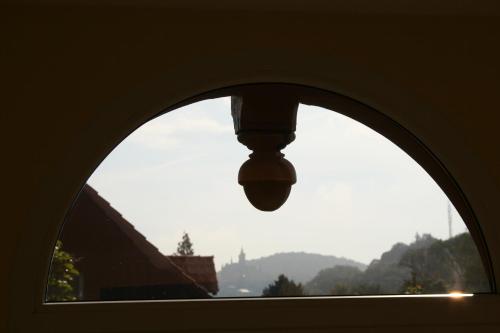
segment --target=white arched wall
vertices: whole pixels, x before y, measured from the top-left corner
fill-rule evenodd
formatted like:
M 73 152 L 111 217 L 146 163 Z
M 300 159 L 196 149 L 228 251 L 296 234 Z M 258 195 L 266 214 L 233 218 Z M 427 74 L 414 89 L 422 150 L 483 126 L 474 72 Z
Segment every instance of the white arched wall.
M 479 222 L 489 249 L 494 272 L 500 272 L 500 228 L 497 222 L 497 202 L 500 195 L 500 183 L 497 126 L 499 120 L 495 98 L 499 90 L 498 12 L 494 7 L 486 13 L 471 10 L 480 6 L 464 3 L 461 8 L 446 0 L 451 11 L 416 5 L 407 10 L 388 0 L 386 12 L 375 10 L 366 1 L 335 8 L 335 4 L 298 2 L 293 9 L 277 1 L 275 6 L 240 4 L 227 9 L 199 7 L 197 2 L 162 4 L 151 2 L 142 5 L 88 4 L 81 0 L 80 5 L 5 5 L 0 15 L 8 33 L 2 40 L 2 61 L 5 65 L 2 107 L 4 156 L 9 157 L 2 165 L 6 198 L 2 225 L 0 263 L 5 273 L 0 276 L 0 326 L 14 330 L 51 330 L 51 315 L 59 309 L 40 307 L 44 275 L 53 240 L 67 210 L 82 184 L 98 163 L 126 134 L 163 109 L 194 95 L 222 87 L 255 82 L 284 82 L 302 84 L 340 93 L 370 106 L 398 122 L 425 144 L 447 168 L 465 194 Z M 352 300 L 334 303 L 329 300 L 270 303 L 276 314 L 297 313 L 296 318 L 285 315 L 281 320 L 261 314 L 262 321 L 253 324 L 242 319 L 237 311 L 249 310 L 258 312 L 263 305 L 249 302 L 239 303 L 240 308 L 222 303 L 204 311 L 206 322 L 194 323 L 193 329 L 256 329 L 287 328 L 378 327 L 386 332 L 391 327 L 435 326 L 463 327 L 474 325 L 485 330 L 495 327 L 500 302 L 496 295 L 451 304 L 447 301 L 383 300 L 379 302 Z M 126 306 L 110 309 L 105 306 L 96 311 L 73 307 L 65 320 L 81 321 L 82 313 L 91 313 L 78 329 L 83 331 L 112 328 L 110 320 L 130 311 Z M 145 312 L 165 311 L 155 305 L 145 305 L 137 314 L 136 329 L 161 325 L 147 316 Z M 222 327 L 210 326 L 209 320 L 215 308 L 234 315 Z M 403 311 L 388 322 L 376 316 L 383 310 Z M 407 313 L 411 310 L 423 311 L 427 318 L 422 322 L 413 322 Z M 200 304 L 168 306 L 172 314 L 179 309 L 194 311 Z M 172 317 L 171 329 L 183 328 Z M 364 320 L 353 316 L 354 311 L 363 311 Z M 332 318 L 331 309 L 340 315 Z

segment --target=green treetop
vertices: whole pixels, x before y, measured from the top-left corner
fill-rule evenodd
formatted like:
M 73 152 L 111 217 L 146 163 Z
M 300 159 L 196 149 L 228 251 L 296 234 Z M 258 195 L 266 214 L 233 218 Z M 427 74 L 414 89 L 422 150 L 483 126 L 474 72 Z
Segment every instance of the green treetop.
M 266 297 L 292 296 L 303 296 L 304 292 L 303 287 L 301 283 L 297 284 L 292 280 L 290 280 L 283 274 L 281 274 L 276 281 L 275 281 L 263 290 L 263 296 Z
M 74 286 L 74 280 L 80 274 L 74 265 L 74 259 L 70 254 L 62 250 L 62 243 L 59 239 L 56 244 L 51 265 L 51 268 L 48 281 L 47 291 L 47 295 L 46 297 L 48 302 L 74 301 L 78 299 L 76 293 Z
M 177 251 L 176 255 L 190 256 L 194 255 L 193 245 L 190 239 L 188 233 L 184 232 L 182 239 L 178 244 Z

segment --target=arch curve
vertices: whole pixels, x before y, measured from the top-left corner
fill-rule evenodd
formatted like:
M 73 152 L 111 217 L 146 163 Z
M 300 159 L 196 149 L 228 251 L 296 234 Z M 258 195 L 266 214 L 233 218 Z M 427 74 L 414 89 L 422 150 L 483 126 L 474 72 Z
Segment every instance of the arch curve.
M 475 242 L 482 259 L 484 268 L 488 277 L 491 291 L 496 293 L 496 287 L 492 264 L 486 242 L 475 214 L 466 196 L 458 183 L 446 167 L 432 151 L 417 136 L 393 119 L 381 112 L 365 104 L 340 94 L 319 88 L 293 83 L 264 82 L 266 83 L 249 83 L 214 89 L 183 100 L 168 107 L 152 117 L 148 118 L 126 134 L 105 156 L 106 156 L 131 133 L 144 124 L 164 114 L 184 106 L 208 99 L 228 97 L 244 93 L 246 89 L 251 89 L 257 86 L 261 88 L 278 88 L 298 97 L 299 103 L 319 107 L 337 112 L 365 125 L 388 139 L 415 160 L 431 177 L 439 186 L 447 196 L 460 214 Z

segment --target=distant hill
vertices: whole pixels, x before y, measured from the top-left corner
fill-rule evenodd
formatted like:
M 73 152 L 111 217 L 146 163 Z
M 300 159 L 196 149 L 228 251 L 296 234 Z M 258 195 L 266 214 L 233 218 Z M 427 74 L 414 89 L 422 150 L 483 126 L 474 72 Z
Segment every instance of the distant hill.
M 361 280 L 363 286 L 362 290 L 366 288 L 370 290 L 376 289 L 374 293 L 387 294 L 397 294 L 401 292 L 401 287 L 404 282 L 410 278 L 410 269 L 400 264 L 402 257 L 409 251 L 423 248 L 427 248 L 434 244 L 438 240 L 429 234 L 425 234 L 417 237 L 415 241 L 408 245 L 403 243 L 395 243 L 390 250 L 382 254 L 380 258 L 372 261 L 362 275 Z
M 321 270 L 334 267 L 338 265 L 355 267 L 363 271 L 367 265 L 346 258 L 301 252 L 290 252 L 286 253 L 279 253 L 269 256 L 251 260 L 245 260 L 243 255 L 241 262 L 224 265 L 217 274 L 220 290 L 217 297 L 244 296 L 260 296 L 263 289 L 275 280 L 281 274 L 285 274 L 288 278 L 293 280 L 297 283 L 305 283 L 312 279 Z
M 373 260 L 364 271 L 351 267 L 339 266 L 322 270 L 310 281 L 304 285 L 307 294 L 314 295 L 355 295 L 378 294 L 396 294 L 445 293 L 455 290 L 470 292 L 486 292 L 490 291 L 488 280 L 484 271 L 481 260 L 471 236 L 467 233 L 464 233 L 443 241 L 435 238 L 428 234 L 417 236 L 415 241 L 408 245 L 401 243 L 397 243 L 388 251 L 382 254 L 381 259 Z

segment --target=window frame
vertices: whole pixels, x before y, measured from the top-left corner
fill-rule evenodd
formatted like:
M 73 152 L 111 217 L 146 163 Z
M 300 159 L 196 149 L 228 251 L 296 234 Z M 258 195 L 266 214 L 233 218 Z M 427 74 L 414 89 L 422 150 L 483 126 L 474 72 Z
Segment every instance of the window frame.
M 488 294 L 459 298 L 424 296 L 404 296 L 314 297 L 271 299 L 237 299 L 140 301 L 45 303 L 45 292 L 53 247 L 63 224 L 63 220 L 57 224 L 57 232 L 47 234 L 43 255 L 47 255 L 35 279 L 33 301 L 34 307 L 24 304 L 13 304 L 11 326 L 22 331 L 35 328 L 51 332 L 71 330 L 85 332 L 97 330 L 107 332 L 122 330 L 133 331 L 219 331 L 228 330 L 259 331 L 292 330 L 298 332 L 310 332 L 313 327 L 319 331 L 333 328 L 342 329 L 357 327 L 397 328 L 402 326 L 465 325 L 481 322 L 496 325 L 500 323 L 491 312 L 500 305 L 500 301 Z M 396 121 L 368 106 L 345 96 L 325 90 L 294 84 L 272 83 L 257 83 L 261 85 L 278 85 L 297 95 L 300 103 L 324 108 L 347 116 L 371 128 L 391 141 L 413 158 L 436 182 L 448 197 L 463 219 L 476 245 L 489 280 L 491 292 L 496 293 L 496 286 L 489 252 L 477 218 L 460 186 L 436 155 L 417 137 Z M 125 130 L 121 139 L 113 145 L 104 158 L 127 136 L 145 123 L 167 112 L 202 100 L 237 95 L 255 83 L 218 89 L 189 98 L 173 105 L 151 118 L 147 118 L 131 131 Z M 68 198 L 68 213 L 80 192 L 77 188 L 72 198 Z M 360 309 L 367 309 L 362 313 L 367 316 L 359 319 L 353 314 Z M 221 313 L 231 313 L 232 318 L 225 321 Z M 443 311 L 443 316 L 438 318 L 434 315 L 436 311 Z M 252 319 L 247 313 L 257 314 L 258 320 Z M 472 314 L 467 310 L 471 306 L 477 309 Z M 98 329 L 93 325 L 97 320 L 102 326 Z M 125 313 L 135 313 L 134 317 L 122 315 Z M 189 316 L 194 316 L 198 320 L 189 320 Z M 413 317 L 416 310 L 419 314 L 418 318 Z M 337 313 L 333 321 L 331 313 Z M 283 318 L 282 313 L 291 313 Z M 94 164 L 96 168 L 102 159 Z M 81 190 L 87 178 L 80 185 Z M 387 317 L 387 313 L 395 314 Z

